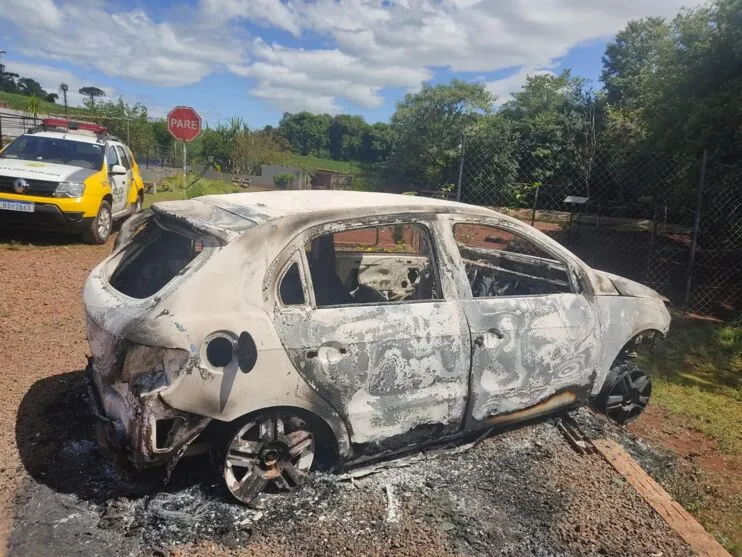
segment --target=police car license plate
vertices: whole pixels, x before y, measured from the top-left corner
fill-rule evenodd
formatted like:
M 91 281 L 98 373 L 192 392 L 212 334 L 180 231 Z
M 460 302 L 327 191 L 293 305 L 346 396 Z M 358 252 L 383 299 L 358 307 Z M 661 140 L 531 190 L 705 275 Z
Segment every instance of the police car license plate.
M 35 210 L 35 203 L 31 202 L 12 201 L 6 200 L 0 200 L 0 210 L 8 210 L 13 211 L 33 213 Z

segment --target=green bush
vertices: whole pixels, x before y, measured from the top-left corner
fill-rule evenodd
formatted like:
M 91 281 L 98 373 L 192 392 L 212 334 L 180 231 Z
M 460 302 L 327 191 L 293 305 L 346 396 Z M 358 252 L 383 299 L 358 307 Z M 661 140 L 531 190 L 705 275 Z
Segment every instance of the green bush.
M 286 188 L 297 179 L 296 175 L 289 173 L 281 173 L 273 176 L 273 181 L 276 187 L 284 189 Z

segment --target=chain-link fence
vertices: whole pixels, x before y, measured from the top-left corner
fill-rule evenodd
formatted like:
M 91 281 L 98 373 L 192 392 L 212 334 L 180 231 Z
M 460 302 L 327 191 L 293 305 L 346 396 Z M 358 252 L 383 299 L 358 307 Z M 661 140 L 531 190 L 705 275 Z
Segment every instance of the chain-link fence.
M 654 288 L 667 297 L 678 307 L 726 318 L 740 316 L 742 306 L 742 169 L 715 165 L 706 160 L 652 153 L 606 149 L 567 156 L 537 148 L 516 152 L 473 142 L 463 148 L 458 164 L 446 170 L 446 179 L 456 183 L 426 193 L 491 207 L 530 223 L 564 245 L 593 267 L 634 279 Z
M 140 166 L 147 168 L 182 167 L 182 146 L 176 142 L 159 143 L 153 133 L 154 122 L 144 119 L 132 119 L 90 115 L 80 116 L 72 114 L 67 117 L 63 115 L 40 115 L 35 117 L 20 111 L 8 109 L 0 109 L 0 148 L 32 128 L 41 124 L 43 119 L 49 117 L 78 121 L 93 122 L 105 126 L 111 135 L 124 142 L 132 149 Z

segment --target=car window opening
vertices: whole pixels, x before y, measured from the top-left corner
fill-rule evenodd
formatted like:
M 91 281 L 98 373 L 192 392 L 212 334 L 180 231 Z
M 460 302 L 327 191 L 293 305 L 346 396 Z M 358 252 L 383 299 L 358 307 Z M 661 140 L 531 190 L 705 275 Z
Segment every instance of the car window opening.
M 420 301 L 440 299 L 438 283 L 433 262 L 432 246 L 427 230 L 420 225 L 406 223 L 353 229 L 315 237 L 305 246 L 317 307 L 357 304 L 379 304 L 403 301 Z
M 529 296 L 572 292 L 568 270 L 564 263 L 555 259 L 531 241 L 508 231 L 485 225 L 459 223 L 454 225 L 454 235 L 474 297 Z
M 132 298 L 143 299 L 153 295 L 165 286 L 202 252 L 206 244 L 205 240 L 170 227 L 163 226 L 156 217 L 141 226 L 132 237 L 119 264 L 112 274 L 109 282 L 113 288 Z
M 294 262 L 287 270 L 280 283 L 279 290 L 281 302 L 285 305 L 303 305 L 305 300 L 298 264 Z

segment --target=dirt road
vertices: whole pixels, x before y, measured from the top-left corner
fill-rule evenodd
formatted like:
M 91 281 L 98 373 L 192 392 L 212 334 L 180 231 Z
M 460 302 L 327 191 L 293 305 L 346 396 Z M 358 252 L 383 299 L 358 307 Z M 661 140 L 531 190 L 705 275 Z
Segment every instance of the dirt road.
M 466 452 L 443 452 L 421 462 L 347 482 L 330 475 L 314 475 L 307 486 L 295 494 L 268 496 L 264 510 L 252 510 L 231 503 L 205 461 L 197 460 L 180 466 L 167 490 L 153 490 L 125 481 L 96 449 L 86 408 L 82 377 L 87 348 L 83 331 L 81 289 L 86 274 L 111 248 L 78 245 L 16 248 L 0 244 L 0 451 L 0 519 L 3 540 L 9 540 L 9 555 L 308 555 L 321 554 L 360 555 L 492 555 L 687 555 L 691 551 L 598 455 L 577 456 L 548 421 L 499 435 Z M 596 420 L 584 412 L 582 419 Z

